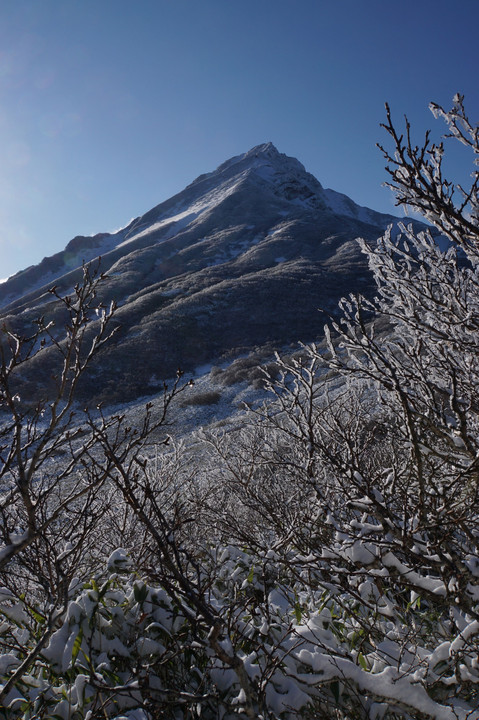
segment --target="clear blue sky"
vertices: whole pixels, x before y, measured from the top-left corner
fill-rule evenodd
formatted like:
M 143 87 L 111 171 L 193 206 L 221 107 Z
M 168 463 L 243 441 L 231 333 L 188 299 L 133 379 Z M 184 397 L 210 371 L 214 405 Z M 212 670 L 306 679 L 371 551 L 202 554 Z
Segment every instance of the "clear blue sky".
M 227 158 L 271 140 L 281 152 L 298 158 L 325 186 L 346 193 L 357 202 L 386 212 L 394 210 L 390 193 L 380 185 L 385 180 L 384 163 L 374 144 L 384 136 L 378 125 L 384 118 L 384 102 L 388 100 L 398 121 L 407 112 L 420 137 L 427 126 L 441 127 L 426 108 L 430 99 L 449 106 L 454 92 L 464 92 L 472 121 L 479 121 L 478 63 L 479 0 L 396 0 L 97 0 L 1 0 L 0 13 L 0 279 L 61 250 L 74 235 L 114 230 L 182 189 L 199 174 L 212 170 Z

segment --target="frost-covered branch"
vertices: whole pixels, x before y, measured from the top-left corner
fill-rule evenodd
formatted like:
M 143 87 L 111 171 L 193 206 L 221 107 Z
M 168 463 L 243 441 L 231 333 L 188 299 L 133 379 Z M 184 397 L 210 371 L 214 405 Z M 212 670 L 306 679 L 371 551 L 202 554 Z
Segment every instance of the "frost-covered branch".
M 478 126 L 472 125 L 465 112 L 462 95 L 456 94 L 451 111 L 446 111 L 436 103 L 431 103 L 430 108 L 436 118 L 441 117 L 446 123 L 450 132 L 444 137 L 458 140 L 472 150 L 473 155 L 471 187 L 465 188 L 446 179 L 443 174 L 442 163 L 445 151 L 444 143 L 435 144 L 430 141 L 430 131 L 427 131 L 422 146 L 415 145 L 411 136 L 411 128 L 407 117 L 405 123 L 405 135 L 398 132 L 393 122 L 390 107 L 386 105 L 387 122 L 382 125 L 392 140 L 394 149 L 391 151 L 379 145 L 388 163 L 387 171 L 391 179 L 386 183 L 396 195 L 396 204 L 411 208 L 417 211 L 452 241 L 457 244 L 477 262 L 479 235 L 478 225 L 479 213 L 479 173 L 476 168 L 479 154 L 479 137 Z

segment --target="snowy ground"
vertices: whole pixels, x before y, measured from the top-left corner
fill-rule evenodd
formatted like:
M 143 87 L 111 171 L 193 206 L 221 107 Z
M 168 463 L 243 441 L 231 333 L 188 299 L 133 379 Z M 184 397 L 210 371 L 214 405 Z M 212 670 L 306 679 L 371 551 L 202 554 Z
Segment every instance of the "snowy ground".
M 201 428 L 227 427 L 244 421 L 248 413 L 245 404 L 256 406 L 266 399 L 267 393 L 263 390 L 252 387 L 247 381 L 239 382 L 229 386 L 222 384 L 220 380 L 212 377 L 211 366 L 203 366 L 196 369 L 195 374 L 186 374 L 179 383 L 186 385 L 191 380 L 192 384 L 186 388 L 170 406 L 167 417 L 167 424 L 151 436 L 152 444 L 161 442 L 167 434 L 177 439 L 187 439 L 188 435 Z M 117 405 L 107 408 L 106 416 L 122 413 L 127 415 L 129 425 L 139 426 L 147 403 L 152 402 L 154 418 L 161 414 L 163 397 L 161 393 L 156 396 L 142 398 L 123 405 Z M 165 382 L 169 388 L 173 387 L 174 379 Z M 211 396 L 218 400 L 210 403 Z

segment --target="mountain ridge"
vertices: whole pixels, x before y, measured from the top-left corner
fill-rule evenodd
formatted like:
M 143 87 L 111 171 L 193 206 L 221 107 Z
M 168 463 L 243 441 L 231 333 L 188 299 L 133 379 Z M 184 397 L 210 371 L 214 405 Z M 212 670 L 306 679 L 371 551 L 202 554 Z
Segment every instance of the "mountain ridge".
M 326 188 L 295 159 L 278 152 L 273 143 L 265 143 L 222 163 L 216 170 L 199 176 L 185 189 L 136 218 L 115 233 L 100 233 L 91 237 L 75 236 L 64 250 L 14 276 L 0 286 L 0 311 L 7 322 L 23 331 L 39 316 L 59 312 L 49 289 L 53 284 L 59 294 L 68 294 L 82 275 L 82 262 L 100 262 L 106 276 L 99 299 L 106 303 L 114 300 L 118 304 L 117 321 L 121 328 L 94 367 L 94 383 L 84 392 L 111 396 L 120 390 L 126 398 L 155 391 L 151 378 L 171 377 L 179 366 L 190 372 L 196 366 L 234 356 L 264 345 L 278 348 L 302 341 L 314 340 L 321 336 L 324 320 L 317 308 L 333 312 L 340 297 L 351 292 L 369 293 L 372 279 L 355 239 L 359 235 L 373 242 L 395 218 L 357 205 L 349 198 Z M 45 375 L 38 366 L 35 378 Z
M 271 141 L 252 148 L 244 154 L 233 157 L 221 164 L 216 170 L 199 176 L 182 191 L 157 205 L 142 215 L 132 219 L 126 226 L 113 233 L 102 232 L 89 236 L 78 235 L 68 242 L 65 249 L 45 258 L 38 265 L 30 266 L 7 279 L 0 287 L 0 308 L 5 307 L 24 293 L 25 289 L 35 290 L 40 288 L 39 281 L 46 278 L 45 286 L 56 277 L 61 276 L 88 262 L 114 251 L 124 243 L 130 243 L 150 232 L 165 230 L 170 224 L 172 229 L 179 228 L 178 223 L 188 217 L 187 211 L 175 212 L 179 205 L 183 207 L 189 203 L 201 205 L 200 199 L 214 190 L 218 193 L 218 180 L 223 176 L 222 182 L 227 184 L 239 171 L 254 174 L 277 192 L 298 203 L 302 200 L 306 207 L 313 202 L 317 209 L 332 212 L 368 223 L 385 225 L 398 219 L 391 215 L 384 215 L 368 208 L 359 206 L 346 196 L 329 189 L 325 189 L 315 177 L 306 171 L 302 163 L 279 152 Z M 194 209 L 189 216 L 190 221 L 195 213 Z M 208 203 L 196 210 L 204 210 Z M 196 193 L 196 197 L 188 198 L 192 193 Z M 238 181 L 247 179 L 240 176 Z

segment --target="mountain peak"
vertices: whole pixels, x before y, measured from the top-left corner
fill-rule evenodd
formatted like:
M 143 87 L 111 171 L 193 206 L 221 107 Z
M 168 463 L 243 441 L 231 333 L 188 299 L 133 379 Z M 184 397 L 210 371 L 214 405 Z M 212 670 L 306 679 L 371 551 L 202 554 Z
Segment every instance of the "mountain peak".
M 253 156 L 257 157 L 261 154 L 269 158 L 273 158 L 281 155 L 275 146 L 272 142 L 268 142 L 256 146 L 243 155 L 244 157 Z
M 282 178 L 296 178 L 302 176 L 310 181 L 314 181 L 316 188 L 321 188 L 320 183 L 307 172 L 301 162 L 295 158 L 279 152 L 272 142 L 267 142 L 255 146 L 243 154 L 232 157 L 224 162 L 212 172 L 202 175 L 193 182 L 190 187 L 194 186 L 205 181 L 210 182 L 224 181 L 247 172 L 251 172 L 267 181 L 277 183 Z
M 254 166 L 266 164 L 271 165 L 277 170 L 287 170 L 293 168 L 297 171 L 305 172 L 304 166 L 295 158 L 279 152 L 275 145 L 271 142 L 268 142 L 255 146 L 245 153 L 236 157 L 225 163 L 221 167 L 230 163 L 233 164 L 242 163 Z

